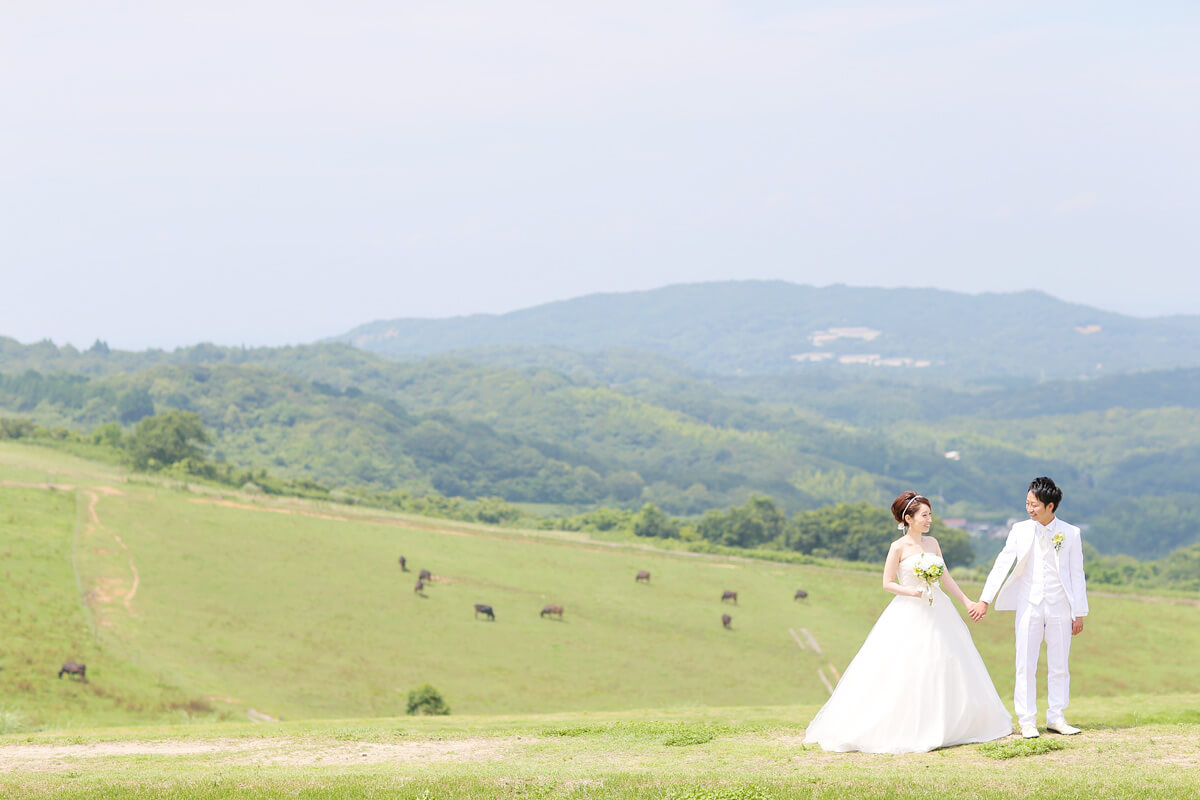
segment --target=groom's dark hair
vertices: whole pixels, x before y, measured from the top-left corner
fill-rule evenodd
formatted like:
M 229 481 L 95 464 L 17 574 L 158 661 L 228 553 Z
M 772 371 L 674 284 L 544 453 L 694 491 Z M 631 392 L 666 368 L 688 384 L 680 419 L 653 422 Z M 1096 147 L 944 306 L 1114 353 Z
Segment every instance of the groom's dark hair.
M 1040 503 L 1048 507 L 1053 505 L 1053 510 L 1056 514 L 1062 501 L 1063 494 L 1061 490 L 1050 477 L 1036 477 L 1031 483 L 1028 490 L 1033 493 Z

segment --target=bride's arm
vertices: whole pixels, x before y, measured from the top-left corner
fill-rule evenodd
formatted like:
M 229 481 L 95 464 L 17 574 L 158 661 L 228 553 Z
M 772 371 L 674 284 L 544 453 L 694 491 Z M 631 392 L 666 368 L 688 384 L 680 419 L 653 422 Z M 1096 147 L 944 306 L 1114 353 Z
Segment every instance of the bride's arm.
M 900 596 L 918 597 L 922 594 L 921 590 L 902 586 L 896 580 L 900 560 L 899 555 L 901 549 L 898 542 L 892 544 L 887 556 L 884 568 L 882 586 L 884 590 Z
M 953 597 L 959 600 L 965 607 L 969 608 L 972 604 L 972 602 L 958 585 L 950 573 L 948 564 L 941 578 L 941 582 L 944 590 Z M 935 546 L 938 556 L 943 558 L 939 542 L 931 537 L 927 537 Z

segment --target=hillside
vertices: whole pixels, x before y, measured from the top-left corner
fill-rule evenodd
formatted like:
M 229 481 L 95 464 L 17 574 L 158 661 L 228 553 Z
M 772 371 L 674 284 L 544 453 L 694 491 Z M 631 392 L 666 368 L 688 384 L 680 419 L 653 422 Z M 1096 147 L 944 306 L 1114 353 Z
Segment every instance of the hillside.
M 499 529 L 298 500 L 271 500 L 127 480 L 107 467 L 36 448 L 0 442 L 0 501 L 6 508 L 29 507 L 0 530 L 7 552 L 19 544 L 41 567 L 40 590 L 66 604 L 58 614 L 44 613 L 42 596 L 11 587 L 6 601 L 27 625 L 20 649 L 9 648 L 0 675 L 13 708 L 32 728 L 59 720 L 112 720 L 122 711 L 164 718 L 257 712 L 289 718 L 396 715 L 408 690 L 427 681 L 441 689 L 456 714 L 820 702 L 833 670 L 842 670 L 888 599 L 873 573 L 688 554 L 567 534 Z M 1200 606 L 1094 593 L 1093 613 L 1101 620 L 1073 649 L 1073 688 L 1080 696 L 1182 691 L 1192 686 L 1192 664 L 1200 648 Z M 1007 624 L 974 627 L 975 639 L 994 676 L 1007 675 L 1011 645 Z M 81 650 L 90 663 L 88 685 L 55 678 L 57 664 Z M 395 560 L 404 553 L 412 569 L 430 568 L 435 577 L 423 596 L 413 593 L 414 572 L 401 573 Z M 58 533 L 21 538 L 24 521 L 43 513 Z M 68 547 L 65 496 L 78 503 L 77 546 Z M 475 620 L 471 606 L 482 601 L 495 607 L 496 621 Z M 566 606 L 562 622 L 538 617 L 547 602 Z M 724 588 L 740 592 L 737 607 L 719 602 Z M 61 621 L 74 615 L 72 640 L 60 636 Z M 649 586 L 632 580 L 639 568 L 653 573 Z M 89 616 L 95 631 L 92 642 L 79 638 Z M 720 614 L 733 614 L 733 630 L 721 629 Z M 799 586 L 810 592 L 806 602 L 791 599 Z
M 1067 519 L 1097 528 L 1092 541 L 1105 552 L 1155 557 L 1200 540 L 1200 500 L 1194 479 L 1200 443 L 1196 370 L 1173 370 L 1034 384 L 1025 380 L 961 389 L 834 376 L 712 377 L 668 357 L 623 350 L 589 353 L 553 348 L 494 348 L 453 357 L 397 362 L 340 344 L 250 349 L 198 346 L 175 351 L 134 353 L 8 342 L 0 348 L 0 413 L 18 414 L 44 424 L 89 431 L 108 423 L 128 427 L 144 416 L 172 408 L 197 412 L 213 436 L 212 455 L 235 465 L 340 487 L 505 499 L 571 509 L 605 504 L 635 508 L 649 501 L 674 514 L 697 514 L 742 503 L 752 494 L 771 495 L 788 512 L 857 500 L 880 505 L 909 485 L 937 494 L 941 514 L 997 523 L 1020 511 L 1020 490 L 1033 474 L 1052 474 L 1068 488 Z M 1113 509 L 1148 508 L 1135 525 L 1142 535 L 1110 533 Z
M 1114 372 L 1200 365 L 1200 317 L 1141 319 L 1068 303 L 1037 292 L 969 295 L 938 290 L 859 288 L 836 285 L 821 288 L 776 281 L 735 281 L 671 286 L 650 291 L 592 295 L 497 315 L 477 315 L 447 319 L 401 319 L 368 323 L 334 338 L 364 349 L 400 358 L 417 358 L 469 348 L 516 345 L 593 351 L 624 347 L 672 356 L 710 373 L 743 375 L 840 371 L 929 374 L 943 380 L 1021 376 L 1041 378 L 1092 376 Z

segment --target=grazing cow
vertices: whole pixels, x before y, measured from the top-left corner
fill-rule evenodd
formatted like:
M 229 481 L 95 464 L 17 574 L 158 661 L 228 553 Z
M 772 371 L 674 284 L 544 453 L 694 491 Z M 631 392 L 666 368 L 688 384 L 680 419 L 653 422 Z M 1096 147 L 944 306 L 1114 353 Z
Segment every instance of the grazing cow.
M 494 611 L 490 605 L 482 604 L 475 604 L 474 608 L 476 619 L 481 614 L 485 615 L 490 621 L 495 621 Z
M 546 605 L 539 614 L 543 618 L 548 615 L 552 616 L 556 616 L 561 620 L 563 616 L 563 606 L 559 605 Z
M 650 572 L 643 570 L 637 573 L 635 580 L 635 582 L 643 582 L 650 583 Z
M 402 571 L 407 571 L 407 566 L 406 559 L 404 555 L 400 555 L 398 561 L 400 567 Z
M 418 580 L 415 584 L 414 589 L 414 593 L 422 594 L 425 588 L 425 584 L 422 580 Z
M 729 614 L 723 614 L 721 618 L 722 624 L 724 628 L 729 629 L 731 628 L 731 623 L 732 619 Z
M 738 602 L 737 597 L 737 592 L 729 590 L 725 590 L 722 595 L 721 600 L 723 602 L 730 600 L 735 604 Z
M 432 576 L 430 571 L 426 569 L 421 569 L 419 572 L 419 580 L 426 581 L 432 581 Z
M 794 596 L 794 600 L 805 599 L 808 595 L 807 591 L 801 589 L 797 589 Z
M 86 665 L 72 660 L 69 660 L 63 663 L 58 675 L 60 680 L 64 673 L 70 675 L 76 675 L 86 683 Z

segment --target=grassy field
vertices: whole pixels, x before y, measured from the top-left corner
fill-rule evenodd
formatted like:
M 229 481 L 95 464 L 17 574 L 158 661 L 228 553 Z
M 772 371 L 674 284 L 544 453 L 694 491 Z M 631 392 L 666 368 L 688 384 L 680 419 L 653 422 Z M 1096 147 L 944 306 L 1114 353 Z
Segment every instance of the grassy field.
M 0 524 L 11 572 L 21 558 L 38 570 L 4 586 L 8 618 L 21 620 L 21 644 L 5 652 L 6 707 L 24 716 L 29 728 L 126 721 L 122 714 L 202 717 L 210 712 L 243 718 L 250 710 L 276 718 L 392 716 L 403 712 L 407 691 L 425 682 L 438 686 L 457 715 L 821 703 L 889 598 L 873 573 L 669 552 L 595 541 L 573 534 L 511 531 L 303 501 L 269 501 L 125 481 L 119 471 L 40 449 L 0 445 L 0 482 L 57 485 L 53 490 L 0 485 Z M 1192 692 L 1200 648 L 1200 608 L 1194 600 L 1096 595 L 1086 631 L 1075 642 L 1072 661 L 1075 696 Z M 972 631 L 1003 697 L 1010 693 L 1011 615 L 994 614 Z M 88 660 L 91 683 L 83 685 L 54 676 L 64 659 Z M 111 695 L 115 718 L 93 718 L 93 697 Z M 418 568 L 429 568 L 436 576 L 422 597 L 412 592 Z M 471 607 L 479 601 L 495 607 L 496 622 L 477 620 Z M 548 602 L 566 606 L 562 622 L 538 617 Z M 725 588 L 739 592 L 738 606 L 719 602 Z M 634 583 L 639 568 L 653 573 L 650 585 Z M 412 571 L 402 574 L 395 559 L 405 553 Z M 798 586 L 810 592 L 806 602 L 791 599 Z M 721 613 L 733 615 L 732 630 L 721 628 Z
M 0 792 L 11 798 L 453 798 L 675 798 L 679 800 L 761 800 L 767 798 L 998 798 L 1022 796 L 1065 798 L 1188 798 L 1200 795 L 1200 695 L 1082 699 L 1076 717 L 1088 720 L 1081 736 L 1044 738 L 1032 746 L 1016 737 L 996 745 L 970 745 L 911 755 L 828 754 L 802 745 L 803 729 L 815 706 L 752 707 L 513 716 L 342 720 L 269 724 L 231 723 L 0 737 Z
M 6 578 L 0 586 L 0 789 L 6 797 L 661 797 L 696 798 L 1004 796 L 1050 792 L 1057 797 L 1182 797 L 1200 794 L 1200 696 L 1196 695 L 1200 610 L 1196 598 L 1093 594 L 1087 629 L 1074 643 L 1071 717 L 1086 733 L 1054 750 L 997 761 L 978 745 L 907 757 L 826 754 L 800 746 L 803 729 L 889 599 L 874 573 L 674 552 L 556 532 L 512 531 L 297 500 L 271 500 L 128 478 L 120 469 L 33 447 L 0 442 L 0 546 Z M 993 614 L 972 632 L 1002 695 L 1011 694 L 1011 615 Z M 427 681 L 442 690 L 455 715 L 437 719 L 403 717 L 407 691 Z M 55 676 L 67 658 L 87 662 L 89 682 Z M 422 597 L 411 591 L 420 567 L 436 576 Z M 538 617 L 547 602 L 566 606 L 562 622 Z M 476 602 L 494 605 L 496 622 L 474 619 Z M 724 588 L 739 592 L 738 605 L 720 603 Z M 639 568 L 653 573 L 650 585 L 634 583 Z M 406 554 L 412 572 L 400 573 L 398 555 Z M 810 593 L 806 602 L 791 599 L 800 586 Z M 732 630 L 722 629 L 720 614 L 732 614 Z

